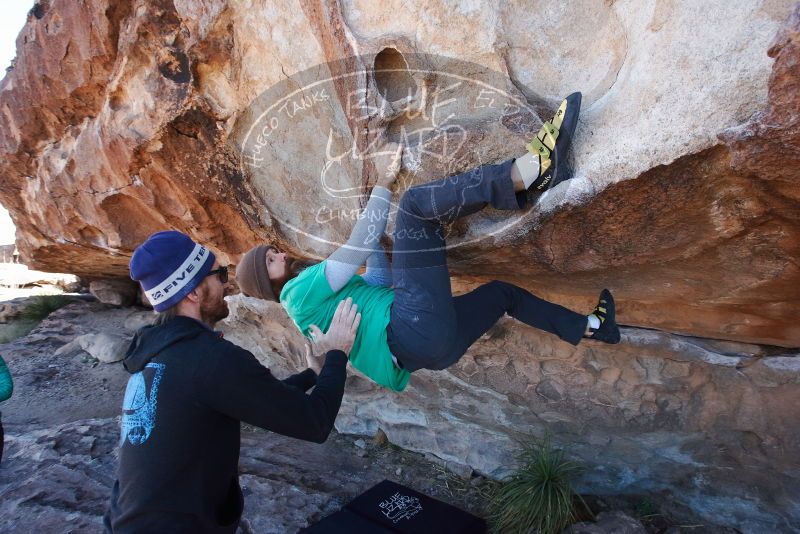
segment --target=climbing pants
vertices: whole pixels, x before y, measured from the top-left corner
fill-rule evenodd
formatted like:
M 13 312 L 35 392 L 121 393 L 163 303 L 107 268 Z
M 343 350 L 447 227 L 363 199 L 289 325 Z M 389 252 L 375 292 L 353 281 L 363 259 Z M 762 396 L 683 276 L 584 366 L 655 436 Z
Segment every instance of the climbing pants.
M 401 367 L 409 371 L 425 368 L 438 370 L 454 365 L 471 345 L 506 313 L 524 323 L 554 334 L 574 345 L 578 344 L 587 327 L 587 317 L 537 297 L 517 285 L 495 280 L 487 283 L 466 294 L 453 297 L 447 264 L 444 226 L 458 218 L 477 212 L 489 204 L 500 210 L 522 210 L 526 204 L 526 190 L 515 194 L 511 177 L 513 159 L 499 164 L 482 166 L 470 171 L 410 188 L 401 199 L 396 219 L 392 260 L 392 269 L 395 294 L 387 330 L 388 346 Z

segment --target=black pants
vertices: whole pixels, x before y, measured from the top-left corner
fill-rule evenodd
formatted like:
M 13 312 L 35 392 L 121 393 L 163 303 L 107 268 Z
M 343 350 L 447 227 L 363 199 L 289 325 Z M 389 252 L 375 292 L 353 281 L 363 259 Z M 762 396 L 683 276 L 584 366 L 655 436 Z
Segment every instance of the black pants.
M 514 193 L 510 174 L 513 159 L 497 165 L 485 165 L 461 174 L 413 187 L 402 196 L 397 214 L 393 246 L 392 267 L 395 296 L 386 338 L 390 349 L 405 370 L 412 371 L 423 368 L 438 370 L 453 365 L 481 335 L 506 313 L 526 324 L 554 334 L 574 345 L 578 344 L 587 328 L 587 317 L 537 297 L 524 289 L 512 284 L 494 280 L 458 297 L 452 297 L 443 225 L 461 217 L 477 212 L 488 204 L 500 210 L 522 210 L 526 203 L 526 192 Z

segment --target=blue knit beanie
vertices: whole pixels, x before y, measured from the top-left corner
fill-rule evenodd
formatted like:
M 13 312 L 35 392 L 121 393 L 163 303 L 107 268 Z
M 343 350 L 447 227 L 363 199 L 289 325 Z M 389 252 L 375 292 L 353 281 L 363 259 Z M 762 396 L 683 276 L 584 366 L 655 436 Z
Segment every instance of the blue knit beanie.
M 215 255 L 205 247 L 195 243 L 191 238 L 178 231 L 162 231 L 152 235 L 142 244 L 136 248 L 130 262 L 130 277 L 140 283 L 155 311 L 162 312 L 175 305 L 201 283 L 211 269 L 215 261 Z

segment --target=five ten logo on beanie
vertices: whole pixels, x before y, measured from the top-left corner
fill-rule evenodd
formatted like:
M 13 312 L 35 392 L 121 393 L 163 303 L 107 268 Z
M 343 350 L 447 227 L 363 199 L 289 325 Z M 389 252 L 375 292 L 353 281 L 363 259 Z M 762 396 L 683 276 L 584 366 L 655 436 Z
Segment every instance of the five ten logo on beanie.
M 189 283 L 192 278 L 191 274 L 196 270 L 198 271 L 206 259 L 208 251 L 200 245 L 196 245 L 189 257 L 186 261 L 161 284 L 154 288 L 147 290 L 146 293 L 152 304 L 156 305 L 164 301 L 176 293 L 183 287 Z

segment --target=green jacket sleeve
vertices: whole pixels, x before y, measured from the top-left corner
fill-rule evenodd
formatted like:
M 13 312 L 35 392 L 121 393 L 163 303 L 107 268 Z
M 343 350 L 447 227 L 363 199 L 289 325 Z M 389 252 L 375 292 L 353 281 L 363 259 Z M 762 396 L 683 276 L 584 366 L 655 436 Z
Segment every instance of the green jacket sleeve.
M 13 382 L 9 371 L 4 360 L 0 356 L 0 402 L 4 401 L 11 397 L 13 390 Z

